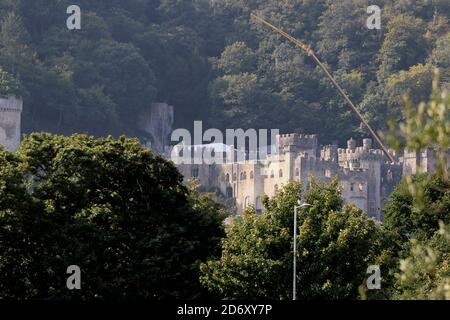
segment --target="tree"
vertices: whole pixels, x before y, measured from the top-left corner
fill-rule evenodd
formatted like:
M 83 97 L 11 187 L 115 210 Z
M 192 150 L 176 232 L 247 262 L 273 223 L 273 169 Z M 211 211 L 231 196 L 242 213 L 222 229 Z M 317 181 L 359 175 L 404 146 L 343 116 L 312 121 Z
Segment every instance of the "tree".
M 210 96 L 213 102 L 212 119 L 213 123 L 222 128 L 232 127 L 236 128 L 240 127 L 249 128 L 267 128 L 280 122 L 278 120 L 281 115 L 273 117 L 273 106 L 279 106 L 277 96 L 258 81 L 257 75 L 253 73 L 241 73 L 234 75 L 226 75 L 217 79 L 210 87 Z M 277 111 L 278 115 L 281 112 Z
M 422 19 L 413 17 L 405 14 L 401 14 L 392 18 L 389 22 L 387 28 L 388 29 L 382 46 L 379 52 L 379 58 L 381 63 L 378 75 L 380 79 L 384 80 L 390 75 L 401 70 L 405 70 L 418 63 L 422 63 L 425 59 L 427 46 L 424 38 L 425 32 L 425 26 Z
M 409 255 L 406 258 L 401 260 L 400 267 L 400 271 L 397 275 L 396 291 L 394 295 L 395 299 L 415 299 L 422 300 L 426 299 L 435 300 L 450 300 L 450 232 L 449 228 L 440 222 L 440 227 L 430 239 L 421 241 L 413 240 Z
M 367 14 L 366 13 L 367 7 L 371 4 L 366 0 L 344 0 L 339 2 L 333 1 L 327 1 L 327 6 L 321 17 L 318 31 L 320 32 L 320 39 L 317 44 L 317 52 L 331 65 L 337 69 L 342 69 L 346 71 L 350 71 L 358 67 L 370 66 L 370 62 L 379 48 L 379 44 L 377 40 L 377 34 L 368 29 L 366 25 Z M 360 50 L 359 47 L 364 47 L 364 50 Z
M 104 86 L 105 93 L 119 106 L 117 109 L 117 115 L 124 124 L 124 128 L 128 128 L 137 123 L 137 118 L 140 111 L 155 99 L 157 91 L 155 87 L 155 76 L 148 64 L 133 45 L 103 40 L 93 50 L 90 54 L 87 66 L 80 68 L 75 76 L 76 82 L 80 87 L 91 86 Z M 119 133 L 125 132 L 125 130 L 121 130 Z
M 410 178 L 413 180 L 404 179 L 396 187 L 383 211 L 384 219 L 384 224 L 386 228 L 398 234 L 404 242 L 411 238 L 426 239 L 431 238 L 435 232 L 439 230 L 439 220 L 449 225 L 450 221 L 450 192 L 445 188 L 449 185 L 438 175 L 421 174 Z M 421 207 L 414 206 L 414 198 L 410 191 L 409 184 L 411 181 L 414 185 L 423 185 L 423 203 Z
M 445 35 L 445 36 L 438 39 L 436 43 L 436 46 L 432 54 L 431 59 L 433 63 L 436 67 L 440 68 L 440 69 L 444 76 L 450 77 L 450 53 L 449 55 L 450 49 L 450 32 Z
M 401 115 L 401 104 L 402 102 L 401 97 L 406 96 L 416 104 L 430 96 L 433 77 L 433 67 L 428 64 L 424 65 L 420 64 L 412 67 L 406 71 L 403 70 L 398 73 L 392 75 L 388 78 L 384 88 L 384 93 L 389 112 L 384 115 L 386 119 L 391 118 L 398 119 Z
M 435 13 L 433 20 L 428 23 L 427 30 L 425 37 L 428 42 L 432 44 L 437 45 L 437 43 L 440 39 L 445 38 L 446 34 L 450 31 L 450 26 L 449 19 L 446 17 L 442 15 Z
M 242 42 L 238 42 L 226 47 L 222 53 L 220 60 L 218 62 L 218 67 L 226 74 L 235 74 L 240 73 L 251 72 L 255 71 L 256 65 L 256 56 L 253 51 L 249 48 Z
M 20 82 L 15 78 L 5 71 L 0 67 L 0 95 L 8 96 L 9 95 L 16 95 L 20 94 L 21 89 Z
M 374 264 L 383 265 L 386 251 L 382 237 L 384 230 L 372 219 L 368 219 L 362 211 L 352 206 L 344 206 L 338 189 L 337 180 L 328 185 L 321 185 L 311 181 L 311 188 L 304 199 L 313 206 L 299 211 L 297 247 L 298 251 L 298 269 L 297 278 L 299 299 L 313 299 L 317 298 L 336 299 L 357 298 L 358 288 L 364 282 L 367 266 Z M 227 236 L 222 243 L 222 258 L 212 259 L 201 265 L 201 282 L 211 291 L 220 294 L 223 298 L 242 299 L 292 299 L 292 247 L 293 209 L 297 202 L 302 186 L 296 181 L 285 186 L 274 198 L 264 200 L 265 212 L 261 215 L 257 215 L 253 207 L 247 210 L 240 219 L 235 218 L 227 230 Z
M 27 44 L 28 36 L 27 31 L 24 26 L 21 17 L 12 12 L 8 14 L 1 20 L 0 27 L 0 62 L 5 69 L 7 71 L 14 75 L 28 64 L 33 63 L 33 53 Z
M 405 243 L 406 250 L 399 255 L 407 255 L 400 263 L 400 271 L 397 277 L 394 298 L 409 299 L 449 299 L 450 270 L 449 265 L 450 253 L 448 223 L 450 218 L 449 213 L 450 187 L 448 173 L 448 152 L 450 145 L 450 125 L 448 115 L 450 103 L 450 97 L 446 91 L 442 91 L 439 82 L 439 72 L 436 70 L 431 97 L 427 103 L 421 102 L 417 108 L 410 100 L 406 100 L 405 111 L 405 121 L 398 126 L 393 121 L 390 125 L 391 131 L 389 138 L 396 149 L 405 148 L 410 151 L 419 154 L 424 148 L 432 148 L 437 154 L 435 175 L 423 174 L 418 176 L 407 175 L 403 184 L 396 192 L 388 208 L 387 226 L 396 228 L 406 240 L 411 237 L 410 241 Z M 420 174 L 421 170 L 420 162 L 417 169 Z M 402 138 L 398 138 L 398 131 L 402 134 Z M 439 231 L 436 230 L 439 223 Z
M 82 9 L 82 29 L 75 32 L 67 30 L 65 10 L 72 3 L 68 0 L 36 0 L 32 1 L 2 1 L 0 9 L 0 67 L 22 83 L 24 105 L 23 132 L 44 131 L 66 134 L 81 132 L 98 135 L 119 134 L 141 137 L 142 133 L 136 123 L 136 116 L 153 102 L 167 102 L 175 107 L 177 127 L 190 128 L 194 120 L 208 121 L 208 125 L 223 128 L 237 127 L 278 128 L 282 132 L 317 133 L 324 144 L 336 142 L 344 144 L 349 135 L 361 135 L 360 123 L 348 110 L 323 74 L 305 54 L 248 16 L 250 12 L 257 12 L 312 47 L 337 75 L 342 83 L 377 129 L 383 129 L 392 105 L 396 105 L 394 115 L 400 114 L 397 95 L 402 95 L 410 85 L 414 87 L 413 94 L 429 91 L 423 85 L 426 73 L 411 74 L 411 67 L 432 64 L 444 68 L 446 51 L 445 35 L 449 30 L 449 5 L 447 0 L 420 1 L 352 0 L 333 1 L 329 0 L 252 1 L 230 0 L 218 1 L 144 0 L 78 1 Z M 239 76 L 246 73 L 255 75 L 258 88 L 249 95 L 253 103 L 229 105 L 208 89 L 223 86 L 222 76 L 237 76 L 230 82 L 239 82 Z M 369 30 L 366 26 L 368 4 L 376 4 L 383 8 L 382 30 Z M 394 81 L 392 96 L 384 97 L 386 83 L 391 76 L 400 81 Z M 401 79 L 400 71 L 407 72 L 407 79 Z M 448 70 L 441 71 L 448 79 Z M 222 66 L 214 70 L 216 62 Z
M 447 158 L 448 148 L 450 148 L 450 129 L 448 116 L 450 101 L 450 96 L 446 91 L 441 89 L 439 70 L 436 68 L 432 85 L 432 91 L 431 96 L 428 102 L 421 102 L 417 107 L 409 97 L 405 98 L 404 118 L 405 120 L 399 124 L 394 121 L 389 122 L 390 131 L 388 138 L 393 148 L 398 150 L 406 148 L 410 151 L 415 152 L 419 152 L 423 149 L 428 148 L 434 148 L 437 152 L 437 163 L 436 168 L 437 172 L 447 184 L 449 180 Z M 402 135 L 399 139 L 397 134 L 399 130 Z M 413 193 L 414 197 L 419 194 Z M 418 169 L 420 172 L 420 165 Z
M 373 128 L 381 129 L 386 127 L 386 115 L 389 114 L 389 109 L 388 104 L 385 97 L 383 88 L 384 84 L 379 84 L 374 81 L 367 84 L 367 89 L 363 98 L 360 105 L 361 110 L 366 118 Z
M 335 88 L 330 82 L 328 78 L 324 77 L 321 80 L 321 84 L 323 88 L 322 111 L 328 114 L 332 114 L 335 116 L 324 117 L 321 121 L 325 127 L 333 127 L 332 131 L 322 133 L 321 137 L 324 137 L 328 141 L 333 141 L 336 137 L 336 132 L 340 132 L 340 138 L 354 136 L 356 130 L 360 121 L 337 92 Z M 361 72 L 354 70 L 350 72 L 341 71 L 336 74 L 337 81 L 343 86 L 348 94 L 355 103 L 361 101 L 365 85 L 365 80 Z
M 221 213 L 211 202 L 186 189 L 182 183 L 182 177 L 173 164 L 139 145 L 138 141 L 122 138 L 116 140 L 110 137 L 99 139 L 82 135 L 65 137 L 48 134 L 32 134 L 23 141 L 17 154 L 13 155 L 4 151 L 0 151 L 0 299 L 154 299 L 173 298 L 186 299 L 197 298 L 204 293 L 199 283 L 198 263 L 219 254 L 219 241 L 223 234 Z M 66 267 L 76 264 L 82 270 L 82 290 L 69 291 L 66 287 Z

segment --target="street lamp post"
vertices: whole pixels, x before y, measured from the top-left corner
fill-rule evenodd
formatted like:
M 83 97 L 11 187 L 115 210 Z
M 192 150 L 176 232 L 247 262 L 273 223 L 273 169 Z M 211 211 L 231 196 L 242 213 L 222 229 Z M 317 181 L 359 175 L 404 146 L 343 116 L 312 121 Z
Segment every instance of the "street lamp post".
M 296 273 L 296 262 L 297 242 L 296 240 L 297 236 L 297 223 L 298 209 L 300 208 L 304 208 L 310 206 L 310 204 L 304 203 L 302 203 L 299 199 L 298 202 L 299 205 L 294 206 L 294 235 L 293 264 L 293 300 L 296 300 Z
M 293 265 L 293 300 L 296 300 L 296 248 L 297 240 L 296 242 L 297 232 L 297 217 L 298 207 L 296 206 L 294 206 L 294 237 Z

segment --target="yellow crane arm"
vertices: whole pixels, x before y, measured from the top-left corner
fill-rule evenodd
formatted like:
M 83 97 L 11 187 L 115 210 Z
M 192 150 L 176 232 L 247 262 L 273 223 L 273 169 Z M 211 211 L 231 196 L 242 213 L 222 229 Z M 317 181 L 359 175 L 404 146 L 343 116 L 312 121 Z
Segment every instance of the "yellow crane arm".
M 275 26 L 261 17 L 255 14 L 251 13 L 251 17 L 255 18 L 258 21 L 269 27 L 276 32 L 280 34 L 286 38 L 308 54 L 308 56 L 312 57 L 319 66 L 325 73 L 331 81 L 340 94 L 349 105 L 356 114 L 360 120 L 366 127 L 391 162 L 391 163 L 395 162 L 392 156 L 384 145 L 381 139 L 377 134 L 371 127 L 339 84 L 331 74 L 326 67 L 317 57 L 312 49 L 308 46 L 279 28 Z

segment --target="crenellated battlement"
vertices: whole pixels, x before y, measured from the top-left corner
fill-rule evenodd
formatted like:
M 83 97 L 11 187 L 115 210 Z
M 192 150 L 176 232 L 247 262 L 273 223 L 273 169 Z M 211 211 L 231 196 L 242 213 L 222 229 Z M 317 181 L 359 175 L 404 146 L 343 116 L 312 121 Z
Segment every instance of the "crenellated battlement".
M 323 147 L 322 148 L 320 152 L 320 158 L 324 160 L 336 162 L 338 162 L 338 146 L 336 145 L 327 145 Z
M 371 216 L 381 219 L 381 193 L 383 189 L 383 200 L 399 179 L 397 171 L 401 171 L 401 166 L 394 173 L 391 164 L 386 165 L 386 158 L 382 150 L 372 149 L 372 139 L 364 139 L 362 145 L 358 146 L 354 139 L 350 139 L 346 148 L 338 148 L 336 144 L 323 146 L 319 151 L 316 135 L 291 134 L 276 135 L 277 148 L 279 152 L 270 153 L 264 159 L 239 161 L 234 160 L 230 163 L 220 164 L 216 166 L 207 165 L 198 167 L 209 167 L 211 171 L 203 170 L 197 170 L 195 175 L 191 169 L 183 171 L 189 176 L 197 176 L 206 184 L 217 186 L 227 197 L 236 199 L 237 211 L 240 212 L 249 205 L 254 205 L 262 210 L 261 199 L 262 195 L 274 196 L 287 181 L 299 181 L 306 184 L 308 177 L 314 176 L 319 181 L 329 181 L 334 178 L 338 178 L 343 198 L 346 202 L 351 203 L 365 211 Z M 210 178 L 219 176 L 216 171 L 221 173 L 222 179 Z
M 0 112 L 18 112 L 18 113 L 22 112 L 23 108 L 23 103 L 22 99 L 17 98 L 13 96 L 9 96 L 11 97 L 0 97 Z
M 299 150 L 306 150 L 317 149 L 318 141 L 317 135 L 312 135 L 293 133 L 295 134 L 284 134 L 277 136 L 277 141 L 279 150 L 283 150 L 287 147 L 293 147 Z

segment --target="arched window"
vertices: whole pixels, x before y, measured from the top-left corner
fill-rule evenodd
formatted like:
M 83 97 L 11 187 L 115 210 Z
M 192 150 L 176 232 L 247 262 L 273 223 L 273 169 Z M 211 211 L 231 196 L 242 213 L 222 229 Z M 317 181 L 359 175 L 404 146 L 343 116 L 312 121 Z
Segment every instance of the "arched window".
M 274 172 L 272 169 L 270 176 L 272 178 L 274 178 Z
M 364 191 L 363 190 L 363 184 L 361 183 L 360 182 L 358 187 L 360 192 Z
M 231 187 L 227 187 L 226 190 L 226 194 L 227 198 L 232 198 L 233 196 L 233 188 Z
M 240 175 L 240 180 L 244 180 L 244 172 L 241 172 Z
M 244 180 L 247 179 L 247 174 L 245 170 L 244 172 L 244 176 L 243 174 Z
M 279 190 L 279 189 L 278 185 L 275 185 L 274 189 L 274 193 L 277 194 Z
M 247 208 L 250 204 L 250 199 L 247 195 L 247 197 L 245 197 L 244 204 L 244 208 Z
M 230 182 L 230 176 L 227 172 L 226 177 L 226 182 Z
M 295 171 L 295 176 L 299 177 L 298 176 L 300 175 L 299 168 L 296 168 Z
M 254 172 L 252 171 L 250 171 L 250 179 L 253 179 L 254 177 Z
M 233 181 L 236 181 L 237 179 L 237 174 L 235 173 L 233 173 Z
M 192 170 L 192 177 L 198 177 L 199 175 L 199 169 L 198 167 L 194 167 Z
M 283 172 L 281 168 L 279 171 L 279 176 L 280 178 L 283 177 Z
M 350 186 L 350 191 L 354 191 L 354 183 L 351 183 Z

